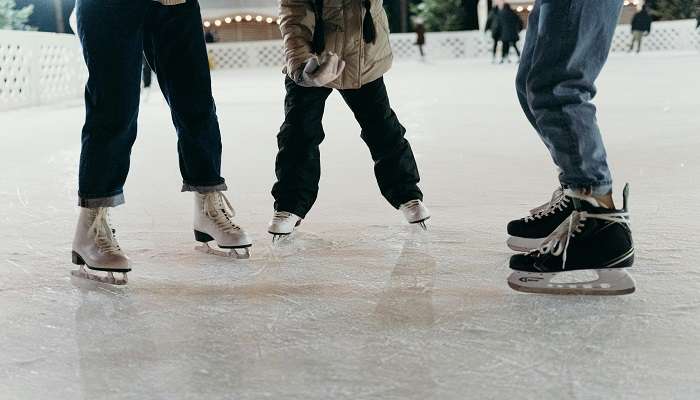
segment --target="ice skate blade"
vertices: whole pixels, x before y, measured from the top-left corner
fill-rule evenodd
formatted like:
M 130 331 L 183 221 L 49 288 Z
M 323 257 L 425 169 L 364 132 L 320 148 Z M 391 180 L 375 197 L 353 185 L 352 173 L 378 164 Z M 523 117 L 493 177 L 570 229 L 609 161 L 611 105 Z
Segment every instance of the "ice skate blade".
M 211 248 L 207 243 L 203 243 L 195 247 L 195 250 L 202 252 L 202 253 L 215 255 L 223 257 L 238 259 L 250 259 L 250 252 L 249 247 L 237 248 L 228 249 L 228 251 Z
M 280 243 L 286 241 L 290 239 L 291 233 L 289 234 L 283 234 L 268 232 L 273 235 L 272 236 L 272 242 L 273 244 Z
M 71 275 L 80 278 L 113 285 L 126 285 L 128 282 L 128 277 L 126 272 L 106 272 L 105 276 L 98 275 L 92 272 L 83 266 L 82 266 L 77 270 L 71 271 Z M 114 276 L 115 273 L 123 275 L 121 279 Z
M 598 276 L 598 279 L 585 282 L 557 283 L 551 281 L 562 272 L 550 273 L 535 273 L 516 271 L 511 274 L 508 279 L 508 285 L 513 289 L 520 292 L 533 293 L 563 295 L 621 295 L 633 293 L 635 290 L 635 283 L 631 276 L 623 269 L 602 269 L 598 270 L 594 270 Z
M 506 243 L 509 248 L 517 252 L 527 252 L 538 249 L 541 245 L 544 239 L 545 238 L 524 238 L 512 236 L 508 238 Z
M 422 230 L 426 231 L 428 230 L 426 222 L 429 218 L 424 219 L 419 221 L 412 222 L 409 224 L 416 226 L 418 226 L 423 229 Z

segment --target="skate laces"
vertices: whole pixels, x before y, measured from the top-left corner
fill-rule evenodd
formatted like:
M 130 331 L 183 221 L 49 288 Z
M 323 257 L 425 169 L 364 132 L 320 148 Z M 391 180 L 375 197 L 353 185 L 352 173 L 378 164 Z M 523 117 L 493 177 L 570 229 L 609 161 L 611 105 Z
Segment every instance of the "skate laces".
M 295 214 L 292 214 L 292 213 L 284 211 L 275 211 L 273 215 L 272 222 L 273 223 L 281 223 L 290 218 Z
M 90 228 L 90 230 L 94 232 L 95 236 L 95 242 L 100 252 L 107 254 L 121 254 L 121 249 L 116 238 L 115 231 L 111 228 L 109 218 L 109 209 L 105 207 L 100 207 L 95 212 L 95 218 Z
M 549 202 L 535 208 L 530 211 L 530 215 L 524 218 L 525 223 L 541 219 L 554 213 L 557 211 L 563 211 L 565 206 L 567 206 L 571 200 L 565 193 L 563 189 L 558 188 L 553 194 Z
M 421 202 L 420 200 L 416 199 L 407 202 L 400 206 L 403 209 L 414 211 L 419 208 L 420 208 Z
M 557 257 L 562 255 L 562 271 L 566 266 L 568 248 L 571 240 L 577 234 L 582 232 L 585 225 L 585 221 L 590 218 L 608 221 L 616 223 L 630 224 L 628 212 L 600 213 L 591 213 L 584 211 L 574 211 L 567 219 L 560 224 L 558 228 L 547 237 L 539 248 L 529 253 L 539 253 L 539 255 L 550 254 Z
M 204 209 L 203 211 L 208 218 L 214 221 L 218 228 L 219 228 L 226 233 L 231 233 L 240 230 L 240 227 L 234 223 L 232 219 L 235 215 L 235 210 L 226 196 L 221 192 L 213 192 L 205 194 Z

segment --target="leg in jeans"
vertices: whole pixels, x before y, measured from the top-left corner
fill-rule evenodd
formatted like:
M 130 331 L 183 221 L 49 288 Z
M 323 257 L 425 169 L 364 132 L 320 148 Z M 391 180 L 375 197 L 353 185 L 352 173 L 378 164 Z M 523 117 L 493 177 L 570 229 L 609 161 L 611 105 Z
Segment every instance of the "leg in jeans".
M 325 107 L 325 101 L 333 90 L 326 88 L 310 88 L 299 86 L 287 77 L 285 81 L 286 92 L 285 105 L 285 120 L 277 137 L 279 150 L 276 159 L 275 169 L 277 180 L 272 189 L 272 194 L 275 199 L 274 207 L 276 211 L 285 211 L 293 213 L 300 217 L 304 218 L 313 205 L 317 197 L 320 177 L 320 154 L 319 147 L 325 136 L 322 124 L 322 119 Z
M 539 11 L 539 6 L 534 7 L 529 17 L 525 44 L 523 48 L 519 66 L 516 78 L 516 90 L 519 102 L 528 120 L 539 134 L 539 130 L 534 116 L 527 100 L 527 93 L 526 82 L 533 62 L 535 46 L 537 42 L 536 38 L 538 33 Z
M 373 82 L 367 84 L 356 90 L 340 90 L 343 98 L 353 112 L 362 129 L 361 136 L 369 148 L 374 164 L 375 175 L 381 192 L 391 205 L 396 208 L 407 201 L 415 199 L 423 200 L 423 195 L 417 185 L 420 179 L 416 162 L 409 143 L 404 137 L 406 130 L 400 123 L 390 105 L 383 78 L 379 78 Z
M 182 191 L 196 191 L 201 193 L 226 190 L 226 186 L 220 172 L 222 145 L 215 104 L 211 92 L 211 82 L 206 48 L 202 32 L 200 10 L 196 0 L 188 0 L 185 4 L 173 6 L 164 6 L 150 1 L 145 27 L 144 47 L 147 58 L 156 73 L 160 87 L 170 107 L 173 122 L 178 133 L 178 148 L 180 168 L 183 179 Z
M 78 30 L 89 75 L 85 91 L 86 118 L 82 133 L 82 146 L 79 171 L 79 206 L 91 208 L 116 206 L 124 203 L 123 188 L 129 170 L 131 149 L 136 137 L 142 62 L 143 23 L 149 2 L 128 0 L 106 3 L 98 0 L 78 0 L 76 10 Z
M 518 80 L 520 85 L 524 81 L 527 103 L 539 133 L 560 170 L 560 180 L 563 186 L 581 190 L 596 196 L 602 196 L 611 192 L 612 182 L 606 158 L 606 153 L 596 119 L 596 110 L 591 101 L 597 92 L 594 83 L 607 59 L 621 7 L 618 0 L 600 0 L 593 2 L 586 0 L 538 0 L 535 4 L 532 17 L 537 18 L 536 25 L 529 27 L 527 41 L 525 54 Z

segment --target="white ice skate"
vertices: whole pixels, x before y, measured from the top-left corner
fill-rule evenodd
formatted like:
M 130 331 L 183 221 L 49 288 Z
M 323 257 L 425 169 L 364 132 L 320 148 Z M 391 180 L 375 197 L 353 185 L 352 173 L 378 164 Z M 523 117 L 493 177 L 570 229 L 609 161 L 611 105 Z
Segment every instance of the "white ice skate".
M 268 232 L 273 235 L 273 242 L 281 238 L 289 235 L 293 232 L 295 228 L 301 224 L 302 219 L 298 216 L 292 213 L 283 211 L 275 211 L 271 220 L 268 226 Z
M 425 223 L 430 217 L 430 212 L 425 206 L 421 200 L 415 199 L 416 200 L 411 200 L 401 205 L 399 209 L 403 214 L 405 218 L 409 224 L 419 224 L 424 230 L 428 230 Z
M 127 272 L 131 271 L 128 258 L 121 249 L 115 236 L 115 232 L 109 224 L 109 208 L 81 208 L 79 219 L 74 238 L 72 249 L 72 262 L 80 266 L 79 270 L 70 273 L 75 276 L 100 282 L 118 285 L 125 285 L 128 281 Z M 106 272 L 106 275 L 97 274 L 92 271 Z M 117 278 L 113 273 L 120 273 L 123 277 Z
M 195 193 L 194 228 L 195 239 L 202 244 L 194 248 L 197 250 L 208 254 L 241 259 L 246 259 L 250 257 L 250 249 L 252 242 L 244 230 L 233 222 L 235 212 L 231 204 L 222 192 L 213 192 L 209 193 Z M 212 248 L 208 243 L 214 240 L 219 248 L 229 250 L 225 251 Z

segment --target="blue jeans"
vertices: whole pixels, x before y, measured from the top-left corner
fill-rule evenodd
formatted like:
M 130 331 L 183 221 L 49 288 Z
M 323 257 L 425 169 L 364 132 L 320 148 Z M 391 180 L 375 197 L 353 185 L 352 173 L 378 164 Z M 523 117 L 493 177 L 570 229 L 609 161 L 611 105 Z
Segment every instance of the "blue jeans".
M 199 7 L 196 0 L 175 6 L 164 6 L 150 0 L 78 0 L 76 10 L 78 29 L 89 74 L 85 92 L 86 118 L 82 133 L 82 147 L 79 172 L 79 205 L 83 207 L 108 207 L 124 203 L 123 188 L 129 170 L 131 149 L 136 137 L 143 53 L 157 76 L 159 85 L 169 105 L 178 137 L 179 164 L 183 180 L 183 191 L 209 192 L 227 189 L 220 172 L 222 146 L 214 101 L 211 92 L 211 81 Z
M 596 118 L 596 107 L 590 102 L 596 94 L 595 81 L 607 59 L 622 4 L 621 0 L 536 0 L 529 21 L 526 39 L 516 81 L 517 92 L 522 107 L 527 117 L 546 145 L 560 171 L 560 181 L 563 187 L 598 196 L 610 193 L 612 189 L 612 180 L 606 158 L 606 153 Z

